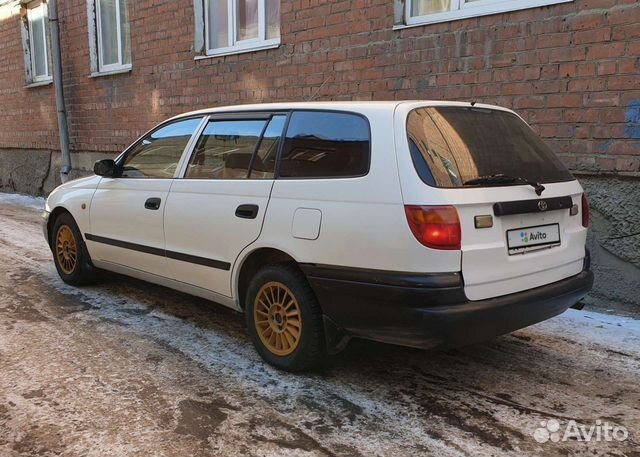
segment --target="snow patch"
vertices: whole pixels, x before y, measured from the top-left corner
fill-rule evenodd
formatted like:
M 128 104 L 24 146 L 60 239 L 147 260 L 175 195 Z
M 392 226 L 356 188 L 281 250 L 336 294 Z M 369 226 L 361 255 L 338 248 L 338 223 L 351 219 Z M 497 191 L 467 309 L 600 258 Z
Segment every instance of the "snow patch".
M 6 204 L 37 210 L 44 210 L 45 206 L 45 199 L 41 197 L 34 197 L 29 195 L 8 193 L 0 193 L 0 204 Z
M 566 338 L 581 343 L 595 345 L 628 353 L 640 353 L 640 320 L 627 317 L 618 316 L 590 311 L 570 309 L 556 318 L 545 321 L 528 329 L 532 331 L 547 334 L 561 335 Z

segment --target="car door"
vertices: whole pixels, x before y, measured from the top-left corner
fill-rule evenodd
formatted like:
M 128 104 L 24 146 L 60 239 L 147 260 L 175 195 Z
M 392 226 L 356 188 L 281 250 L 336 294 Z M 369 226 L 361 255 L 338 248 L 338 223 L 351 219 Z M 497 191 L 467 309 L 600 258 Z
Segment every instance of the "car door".
M 167 201 L 164 220 L 167 256 L 167 272 L 176 280 L 210 290 L 231 297 L 231 268 L 239 253 L 259 237 L 272 186 L 278 146 L 286 118 L 285 114 L 259 114 L 236 115 L 232 118 L 217 115 L 209 118 L 192 151 L 189 160 L 183 164 L 182 178 L 175 180 Z
M 182 156 L 193 135 L 203 120 L 201 116 L 169 122 L 160 126 L 134 144 L 117 161 L 118 174 L 112 178 L 102 178 L 93 197 L 90 209 L 91 231 L 86 237 L 89 249 L 94 260 L 113 263 L 162 276 L 166 276 L 165 244 L 163 226 L 163 217 L 168 193 Z

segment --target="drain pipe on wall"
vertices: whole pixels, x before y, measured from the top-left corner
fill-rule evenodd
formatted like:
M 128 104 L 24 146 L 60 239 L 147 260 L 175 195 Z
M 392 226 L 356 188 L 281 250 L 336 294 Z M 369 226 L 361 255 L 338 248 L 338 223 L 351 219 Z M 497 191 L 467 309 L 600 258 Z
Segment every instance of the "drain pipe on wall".
M 67 117 L 64 96 L 61 57 L 59 24 L 56 0 L 48 0 L 48 7 L 51 41 L 53 72 L 59 133 L 62 158 L 62 167 L 60 172 L 60 176 L 62 183 L 67 182 L 72 168 L 70 155 Z

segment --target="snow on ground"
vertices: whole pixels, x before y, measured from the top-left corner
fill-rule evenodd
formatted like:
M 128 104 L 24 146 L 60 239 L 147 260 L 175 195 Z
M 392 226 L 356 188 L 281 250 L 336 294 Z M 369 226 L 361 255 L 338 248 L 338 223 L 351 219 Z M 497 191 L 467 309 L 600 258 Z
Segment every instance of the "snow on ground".
M 640 365 L 640 321 L 586 311 L 571 310 L 554 319 L 481 345 L 448 352 L 426 352 L 356 341 L 324 371 L 305 375 L 287 375 L 261 362 L 245 336 L 242 317 L 219 306 L 172 291 L 110 274 L 98 284 L 78 290 L 59 281 L 42 236 L 37 215 L 29 201 L 0 195 L 0 330 L 0 404 L 0 454 L 129 455 L 412 455 L 600 455 L 617 452 L 629 453 L 638 446 L 640 391 L 637 382 Z M 541 421 L 553 418 L 564 422 L 573 419 L 588 425 L 601 418 L 629 428 L 632 437 L 625 443 L 537 443 L 532 436 Z
M 33 209 L 38 210 L 43 210 L 45 205 L 45 199 L 41 197 L 35 197 L 28 195 L 9 193 L 4 193 L 0 192 L 0 204 L 4 204 L 18 206 L 25 208 Z
M 572 339 L 596 346 L 603 346 L 608 348 L 640 355 L 640 320 L 608 314 L 599 313 L 586 310 L 580 311 L 571 309 L 557 318 L 538 324 L 530 329 L 531 332 L 544 332 L 564 335 L 564 337 Z

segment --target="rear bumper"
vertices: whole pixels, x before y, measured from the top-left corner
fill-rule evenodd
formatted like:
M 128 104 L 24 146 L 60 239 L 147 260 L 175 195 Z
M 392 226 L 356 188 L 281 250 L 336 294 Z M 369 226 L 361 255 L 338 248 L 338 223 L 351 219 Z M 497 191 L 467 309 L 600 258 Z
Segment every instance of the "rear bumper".
M 462 276 L 458 273 L 423 275 L 379 272 L 312 265 L 302 265 L 324 311 L 329 346 L 338 346 L 343 336 L 352 336 L 411 347 L 423 348 L 464 346 L 514 331 L 556 316 L 575 304 L 589 292 L 593 284 L 593 275 L 585 258 L 585 269 L 578 275 L 536 288 L 508 295 L 480 301 L 469 301 L 465 295 Z

